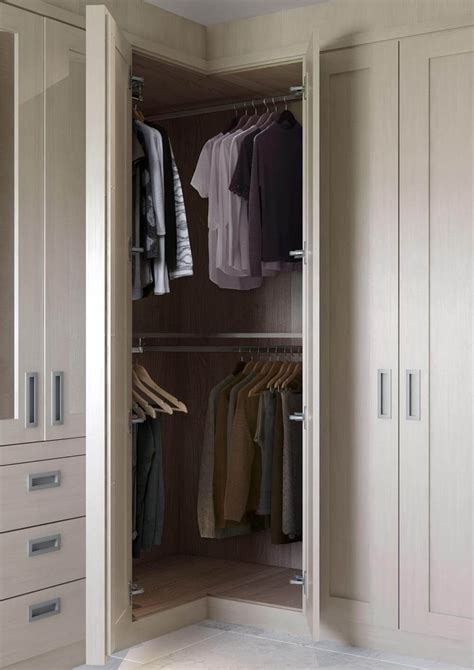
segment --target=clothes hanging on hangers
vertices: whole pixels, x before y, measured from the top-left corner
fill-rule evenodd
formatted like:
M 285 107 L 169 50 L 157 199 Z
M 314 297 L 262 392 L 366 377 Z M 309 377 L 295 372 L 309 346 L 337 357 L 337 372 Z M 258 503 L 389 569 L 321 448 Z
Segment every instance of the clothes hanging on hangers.
M 209 139 L 202 148 L 194 174 L 190 184 L 196 189 L 201 197 L 208 199 L 208 241 L 209 275 L 210 280 L 221 288 L 240 290 L 249 290 L 261 286 L 262 282 L 261 278 L 239 277 L 228 275 L 217 267 L 217 255 L 219 224 L 218 211 L 218 194 L 216 180 L 216 166 L 218 143 L 223 136 L 223 132 Z
M 163 531 L 165 504 L 165 494 L 162 455 L 161 420 L 158 415 L 155 419 L 147 418 L 145 422 L 136 426 L 135 453 L 135 479 L 133 488 L 135 493 L 135 513 L 133 525 L 134 529 L 132 551 L 134 558 L 139 558 L 141 550 L 150 550 L 153 546 L 161 544 Z
M 197 515 L 201 537 L 216 539 L 271 528 L 272 542 L 277 544 L 300 540 L 302 533 L 302 432 L 300 423 L 289 422 L 289 413 L 302 410 L 301 369 L 280 361 L 233 371 L 213 388 L 209 395 L 201 460 Z M 267 384 L 288 366 L 292 374 L 284 373 L 289 385 L 285 390 L 267 389 Z
M 133 189 L 134 217 L 133 253 L 132 258 L 134 283 L 133 298 L 137 299 L 153 291 L 157 296 L 170 292 L 170 280 L 193 275 L 193 264 L 184 199 L 178 170 L 168 135 L 164 128 L 137 120 L 133 122 L 134 138 L 133 146 L 139 156 L 138 170 L 134 171 Z M 141 203 L 140 223 L 138 223 L 138 202 Z M 136 257 L 142 253 L 141 259 Z M 142 149 L 139 155 L 138 147 Z
M 260 116 L 242 117 L 236 125 L 208 140 L 202 148 L 191 183 L 201 196 L 208 199 L 209 255 L 209 278 L 220 287 L 247 290 L 259 287 L 265 277 L 300 268 L 302 264 L 290 257 L 289 252 L 302 246 L 302 145 L 301 126 L 294 120 L 295 124 L 279 124 L 280 114 L 267 112 Z M 265 135 L 265 142 L 257 144 L 259 137 Z M 255 157 L 254 146 L 260 147 Z M 271 130 L 277 125 L 281 132 Z M 277 175 L 272 174 L 271 163 Z

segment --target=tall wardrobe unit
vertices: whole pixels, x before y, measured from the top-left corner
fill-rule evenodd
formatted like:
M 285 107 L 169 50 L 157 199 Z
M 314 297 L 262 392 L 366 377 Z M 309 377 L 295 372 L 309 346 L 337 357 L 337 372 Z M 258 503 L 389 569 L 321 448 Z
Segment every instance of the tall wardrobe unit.
M 474 28 L 467 27 L 321 53 L 321 616 L 323 637 L 339 635 L 356 642 L 471 664 L 473 660 L 473 324 L 473 138 Z
M 115 651 L 208 617 L 277 629 L 470 665 L 473 657 L 473 210 L 473 131 L 474 27 L 421 27 L 413 37 L 374 32 L 319 53 L 318 28 L 289 61 L 274 49 L 264 62 L 258 29 L 241 33 L 247 56 L 232 56 L 232 38 L 248 23 L 225 26 L 227 55 L 200 70 L 153 44 L 124 34 L 105 6 L 87 7 L 86 31 L 0 3 L 0 81 L 13 92 L 0 106 L 0 272 L 1 328 L 0 337 L 1 662 L 3 666 L 81 638 L 86 627 L 87 663 L 100 665 Z M 196 534 L 195 508 L 206 396 L 240 356 L 175 351 L 179 344 L 213 345 L 216 335 L 245 349 L 249 341 L 269 347 L 281 337 L 303 346 L 303 540 L 278 547 L 270 545 L 267 533 L 209 541 Z M 233 112 L 180 117 L 186 95 L 200 109 L 220 102 L 286 93 L 289 85 L 303 85 L 303 97 L 293 108 L 303 127 L 303 272 L 268 279 L 262 288 L 246 292 L 220 291 L 207 278 L 207 206 L 189 185 L 203 143 L 228 125 Z M 144 77 L 144 110 L 168 131 L 181 175 L 195 269 L 193 277 L 172 282 L 171 294 L 131 302 L 132 163 L 132 74 Z M 166 514 L 162 545 L 132 560 L 132 357 L 152 372 L 156 381 L 188 404 L 189 413 L 163 419 Z M 140 336 L 144 343 L 172 344 L 173 352 L 131 353 Z M 275 601 L 271 601 L 269 584 L 294 575 Z M 85 480 L 87 484 L 86 571 L 84 565 Z M 84 309 L 86 313 L 86 371 L 84 377 Z M 87 572 L 86 617 L 82 606 Z
M 474 31 L 470 27 L 328 51 L 320 54 L 313 41 L 302 56 L 304 155 L 304 256 L 301 304 L 296 283 L 293 303 L 284 289 L 241 298 L 239 310 L 228 310 L 234 297 L 222 298 L 197 275 L 173 295 L 134 306 L 132 319 L 128 241 L 130 234 L 130 95 L 127 78 L 140 62 L 109 13 L 95 6 L 87 14 L 88 380 L 88 516 L 94 519 L 88 538 L 87 662 L 102 663 L 109 652 L 207 616 L 313 634 L 314 638 L 338 638 L 359 644 L 470 663 L 472 651 L 472 262 L 472 103 Z M 133 336 L 147 338 L 228 334 L 245 314 L 247 328 L 264 336 L 269 323 L 288 333 L 301 322 L 304 372 L 304 528 L 301 561 L 280 562 L 261 545 L 256 552 L 238 541 L 231 545 L 238 561 L 288 566 L 302 572 L 302 607 L 259 601 L 250 594 L 204 592 L 146 616 L 134 615 L 132 606 L 141 607 L 140 571 L 131 559 L 131 468 L 129 420 Z M 146 570 L 148 588 L 154 577 L 166 594 L 191 573 L 177 574 L 178 554 L 227 557 L 222 551 L 187 542 L 186 528 L 197 482 L 196 475 L 188 479 L 199 455 L 199 417 L 170 431 L 184 450 L 175 472 L 179 536 L 164 573 L 150 561 Z M 150 352 L 145 363 L 183 393 L 212 388 L 209 363 Z M 174 131 L 183 179 L 189 184 L 197 157 L 196 136 L 202 144 L 223 127 L 199 117 L 196 122 L 162 120 L 172 139 Z M 206 220 L 193 193 L 187 189 L 191 243 L 206 236 Z M 240 61 L 235 81 L 253 77 L 262 90 L 289 63 L 247 72 Z M 149 90 L 155 69 L 169 67 L 146 55 L 144 99 L 170 95 L 165 86 Z M 193 75 L 176 68 L 175 81 L 194 87 Z M 203 97 L 208 83 L 200 82 Z
M 85 210 L 84 194 L 85 172 L 85 111 L 83 99 L 85 87 L 85 31 L 0 3 L 0 184 L 1 271 L 0 312 L 0 663 L 2 667 L 84 638 L 85 604 Z

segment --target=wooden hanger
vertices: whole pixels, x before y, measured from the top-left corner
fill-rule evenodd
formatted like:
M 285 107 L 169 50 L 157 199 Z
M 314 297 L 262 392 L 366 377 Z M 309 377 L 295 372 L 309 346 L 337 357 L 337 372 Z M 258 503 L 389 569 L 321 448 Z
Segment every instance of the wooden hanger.
M 138 377 L 142 382 L 160 395 L 166 400 L 174 406 L 175 411 L 178 411 L 188 413 L 186 405 L 171 394 L 159 386 L 152 378 L 146 369 L 141 364 L 136 364 L 134 368 Z
M 275 389 L 281 389 L 283 382 L 294 372 L 295 368 L 295 362 L 289 361 L 286 369 L 278 379 L 276 380 L 275 385 Z
M 263 390 L 265 389 L 269 381 L 281 367 L 281 361 L 277 361 L 275 362 L 271 362 L 267 365 L 269 365 L 257 381 L 257 383 L 249 390 L 248 396 L 251 397 L 259 394 Z
M 152 417 L 150 418 L 156 419 L 157 417 L 155 409 L 136 391 L 132 388 L 132 397 L 137 404 L 142 408 L 146 415 Z
M 141 110 L 139 110 L 138 105 L 135 103 L 133 107 L 133 118 L 143 123 L 145 120 L 145 118 Z
M 289 363 L 284 361 L 283 361 L 273 377 L 270 379 L 267 385 L 267 389 L 272 389 L 274 388 L 276 383 L 282 376 L 288 372 Z
M 158 396 L 149 389 L 140 379 L 134 369 L 132 372 L 134 386 L 142 392 L 147 398 L 152 400 L 158 407 L 162 412 L 169 414 L 173 414 L 173 409 L 165 402 Z
M 302 364 L 300 363 L 296 363 L 294 371 L 285 379 L 283 381 L 280 386 L 281 388 L 286 389 L 292 381 L 298 377 L 298 375 L 300 375 L 302 371 Z

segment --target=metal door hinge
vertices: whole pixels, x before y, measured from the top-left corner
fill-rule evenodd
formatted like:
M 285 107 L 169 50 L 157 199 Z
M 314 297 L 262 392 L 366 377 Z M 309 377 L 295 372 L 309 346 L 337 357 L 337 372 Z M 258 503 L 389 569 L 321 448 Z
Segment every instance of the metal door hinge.
M 137 584 L 133 582 L 129 582 L 129 600 L 130 604 L 132 604 L 132 600 L 134 596 L 140 595 L 144 593 L 144 588 L 140 588 Z
M 299 422 L 303 423 L 303 428 L 306 429 L 306 407 L 304 407 L 302 412 L 295 412 L 289 415 L 289 419 L 290 421 Z
M 128 239 L 128 257 L 130 263 L 132 260 L 133 247 L 131 235 Z
M 307 98 L 307 76 L 305 73 L 303 83 L 302 85 L 290 86 L 289 90 L 292 94 L 296 95 L 301 94 L 304 100 L 308 99 Z
M 306 263 L 306 241 L 303 242 L 303 247 L 302 249 L 292 250 L 289 252 L 289 256 L 294 259 L 297 260 L 302 260 L 305 265 Z
M 130 66 L 129 71 L 129 88 L 132 92 L 132 98 L 134 101 L 141 102 L 143 101 L 144 78 L 137 76 L 133 75 Z
M 296 585 L 303 586 L 303 592 L 306 597 L 307 583 L 306 571 L 304 571 L 302 575 L 297 574 L 290 578 L 289 583 L 292 585 Z

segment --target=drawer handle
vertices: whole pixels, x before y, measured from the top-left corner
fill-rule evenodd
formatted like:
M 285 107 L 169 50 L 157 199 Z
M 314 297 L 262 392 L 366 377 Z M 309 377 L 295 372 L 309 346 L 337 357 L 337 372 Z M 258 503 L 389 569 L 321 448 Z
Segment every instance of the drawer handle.
M 37 396 L 38 382 L 38 374 L 34 372 L 26 372 L 25 388 L 26 400 L 25 424 L 26 428 L 30 428 L 37 427 L 38 423 L 38 400 Z
M 28 556 L 30 557 L 40 555 L 57 551 L 59 551 L 61 547 L 61 537 L 60 533 L 55 535 L 33 539 L 28 540 Z
M 61 471 L 56 471 L 52 472 L 41 473 L 31 474 L 28 475 L 28 491 L 33 491 L 52 488 L 59 487 L 61 483 Z
M 45 618 L 59 614 L 61 607 L 60 608 L 61 598 L 55 598 L 55 599 L 36 604 L 29 607 L 29 624 Z
M 51 421 L 52 425 L 62 425 L 64 422 L 64 373 L 61 371 L 52 371 L 52 414 Z

